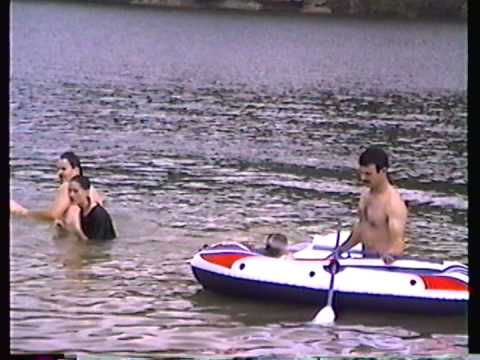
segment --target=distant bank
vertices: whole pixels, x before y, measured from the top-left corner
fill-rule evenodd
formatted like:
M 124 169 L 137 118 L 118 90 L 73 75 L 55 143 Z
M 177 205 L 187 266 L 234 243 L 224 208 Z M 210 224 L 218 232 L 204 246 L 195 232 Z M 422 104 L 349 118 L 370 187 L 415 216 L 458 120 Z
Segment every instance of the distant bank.
M 421 18 L 438 17 L 462 19 L 466 20 L 468 11 L 467 0 L 92 0 L 101 3 L 119 3 L 136 5 L 196 9 L 228 9 L 258 11 L 290 11 L 308 14 L 352 16 L 388 16 L 408 18 Z

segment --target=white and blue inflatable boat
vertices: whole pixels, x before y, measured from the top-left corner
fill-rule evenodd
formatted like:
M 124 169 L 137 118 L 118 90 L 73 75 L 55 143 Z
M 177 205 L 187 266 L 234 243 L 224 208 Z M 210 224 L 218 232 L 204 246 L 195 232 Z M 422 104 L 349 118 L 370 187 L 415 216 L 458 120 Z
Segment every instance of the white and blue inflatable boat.
M 469 295 L 468 280 L 468 267 L 458 262 L 435 260 L 421 260 L 409 257 L 402 257 L 387 265 L 379 258 L 365 257 L 357 247 L 339 257 L 334 285 L 335 289 L 334 307 L 340 309 L 345 308 L 367 308 L 380 310 L 441 315 L 459 315 L 466 314 Z M 311 303 L 321 306 L 325 305 L 331 277 L 332 260 L 324 258 L 330 255 L 335 245 L 336 233 L 324 236 L 315 235 L 312 242 L 302 244 L 302 249 L 293 252 L 293 256 L 286 258 L 274 258 L 266 256 L 239 243 L 215 244 L 200 250 L 191 261 L 191 266 L 194 276 L 205 289 L 228 294 L 262 300 L 285 301 L 295 303 Z M 345 241 L 350 232 L 341 231 L 341 242 Z

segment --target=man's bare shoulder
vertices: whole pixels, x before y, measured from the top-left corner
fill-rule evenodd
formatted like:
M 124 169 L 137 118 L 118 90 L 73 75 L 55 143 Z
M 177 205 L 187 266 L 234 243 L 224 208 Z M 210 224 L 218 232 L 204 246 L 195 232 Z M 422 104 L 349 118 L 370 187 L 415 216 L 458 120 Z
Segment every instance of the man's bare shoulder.
M 404 201 L 400 192 L 395 186 L 392 186 L 390 187 L 391 195 L 392 200 L 397 201 L 399 201 L 404 202 Z
M 362 189 L 360 195 L 360 200 L 361 202 L 366 200 L 370 196 L 370 192 L 369 189 Z
M 406 204 L 401 195 L 401 194 L 397 188 L 393 186 L 391 186 L 389 192 L 390 190 L 389 202 L 390 208 L 395 211 L 407 212 L 407 208 Z

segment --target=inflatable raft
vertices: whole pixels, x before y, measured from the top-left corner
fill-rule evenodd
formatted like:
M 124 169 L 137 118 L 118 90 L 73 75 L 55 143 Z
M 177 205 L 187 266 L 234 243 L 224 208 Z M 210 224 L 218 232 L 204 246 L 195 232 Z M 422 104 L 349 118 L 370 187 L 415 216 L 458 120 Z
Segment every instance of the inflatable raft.
M 421 260 L 409 257 L 402 257 L 387 265 L 380 258 L 366 257 L 357 246 L 350 251 L 341 255 L 337 260 L 334 286 L 335 290 L 334 307 L 339 310 L 343 308 L 368 308 L 378 310 L 394 311 L 440 315 L 459 315 L 466 314 L 469 295 L 468 282 L 468 267 L 458 262 L 435 260 Z M 294 303 L 311 303 L 321 306 L 325 305 L 332 272 L 332 259 L 326 259 L 335 246 L 336 233 L 325 236 L 314 236 L 313 242 L 300 244 L 292 248 L 292 256 L 285 258 L 274 258 L 266 256 L 240 243 L 227 243 L 215 244 L 200 250 L 191 261 L 191 266 L 194 276 L 205 289 L 242 297 L 261 300 L 288 301 Z M 345 241 L 350 232 L 341 232 L 341 242 Z

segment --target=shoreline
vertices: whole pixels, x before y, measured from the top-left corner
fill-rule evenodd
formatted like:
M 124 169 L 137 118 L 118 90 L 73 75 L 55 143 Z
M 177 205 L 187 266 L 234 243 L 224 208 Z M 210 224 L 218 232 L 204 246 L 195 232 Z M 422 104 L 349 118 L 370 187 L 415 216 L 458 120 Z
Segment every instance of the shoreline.
M 267 11 L 296 13 L 313 16 L 337 16 L 385 18 L 421 19 L 440 18 L 448 19 L 467 20 L 468 12 L 467 0 L 89 0 L 93 2 L 107 4 L 119 4 L 136 6 L 184 9 L 196 9 L 229 10 L 260 12 Z

